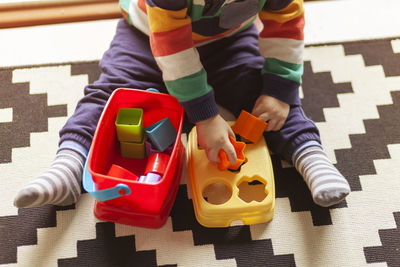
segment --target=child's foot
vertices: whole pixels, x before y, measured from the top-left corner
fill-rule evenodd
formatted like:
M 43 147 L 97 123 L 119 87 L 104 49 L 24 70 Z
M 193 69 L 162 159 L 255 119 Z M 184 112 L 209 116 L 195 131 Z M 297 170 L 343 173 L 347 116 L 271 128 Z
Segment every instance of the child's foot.
M 30 183 L 18 193 L 14 201 L 14 206 L 19 208 L 41 206 L 48 204 L 51 204 L 63 206 L 71 205 L 77 201 L 81 193 L 81 184 L 83 168 L 85 158 L 77 152 L 67 149 L 65 149 L 58 152 L 49 170 L 43 173 Z
M 299 173 L 302 175 L 310 190 L 315 203 L 321 206 L 326 207 L 339 203 L 350 193 L 350 188 L 348 182 L 336 168 L 332 164 L 320 146 L 310 146 L 299 152 L 295 157 L 294 164 Z

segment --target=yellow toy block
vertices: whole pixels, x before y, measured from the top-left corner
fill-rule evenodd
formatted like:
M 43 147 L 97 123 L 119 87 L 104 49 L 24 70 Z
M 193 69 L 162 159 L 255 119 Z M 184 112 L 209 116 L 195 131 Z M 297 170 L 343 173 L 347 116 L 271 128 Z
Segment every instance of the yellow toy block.
M 235 221 L 241 221 L 247 225 L 267 222 L 273 219 L 275 207 L 275 192 L 274 177 L 271 159 L 265 140 L 262 138 L 255 144 L 246 144 L 244 154 L 247 160 L 238 171 L 219 170 L 217 164 L 213 164 L 207 159 L 205 151 L 198 146 L 195 126 L 190 133 L 187 148 L 189 179 L 196 218 L 200 224 L 206 227 L 228 227 Z

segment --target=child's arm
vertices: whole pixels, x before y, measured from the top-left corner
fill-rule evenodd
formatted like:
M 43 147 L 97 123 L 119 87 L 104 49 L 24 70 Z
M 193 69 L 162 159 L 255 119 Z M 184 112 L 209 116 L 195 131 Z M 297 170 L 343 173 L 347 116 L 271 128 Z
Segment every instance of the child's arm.
M 207 74 L 201 63 L 198 52 L 194 45 L 192 37 L 191 19 L 187 14 L 187 4 L 186 0 L 146 0 L 146 10 L 149 23 L 150 33 L 150 43 L 152 52 L 158 65 L 162 72 L 164 82 L 170 94 L 176 97 L 180 103 L 185 109 L 190 121 L 194 123 L 207 119 L 219 113 L 212 89 L 207 82 Z
M 227 122 L 219 116 L 219 110 L 215 101 L 213 90 L 207 83 L 207 75 L 200 61 L 200 58 L 197 50 L 194 46 L 192 36 L 191 19 L 187 15 L 187 4 L 186 0 L 146 0 L 146 10 L 149 22 L 151 48 L 156 61 L 162 72 L 165 84 L 170 94 L 176 97 L 182 106 L 184 107 L 190 121 L 196 124 L 199 142 L 203 148 L 207 151 L 207 155 L 210 161 L 214 162 L 218 161 L 217 156 L 219 149 L 224 149 L 228 155 L 232 164 L 236 163 L 236 155 L 233 147 L 229 140 L 228 136 L 233 134 Z
M 260 33 L 259 44 L 261 55 L 265 58 L 265 62 L 262 71 L 263 86 L 261 96 L 257 101 L 253 111 L 254 115 L 261 115 L 275 122 L 267 130 L 273 130 L 280 129 L 287 116 L 289 105 L 300 105 L 299 93 L 298 90 L 301 83 L 301 78 L 303 73 L 304 23 L 304 9 L 302 0 L 284 1 L 287 4 L 282 4 L 282 0 L 270 0 L 264 7 L 259 16 L 264 27 Z

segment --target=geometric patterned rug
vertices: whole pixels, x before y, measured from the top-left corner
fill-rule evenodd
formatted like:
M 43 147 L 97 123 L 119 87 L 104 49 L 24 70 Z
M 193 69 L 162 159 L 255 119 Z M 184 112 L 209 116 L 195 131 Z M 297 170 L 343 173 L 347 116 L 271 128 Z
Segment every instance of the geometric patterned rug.
M 58 131 L 72 113 L 85 85 L 99 77 L 98 62 L 87 62 L 7 68 L 0 68 L 0 266 L 58 267 L 98 266 L 305 266 L 400 266 L 400 38 L 383 39 L 309 46 L 305 49 L 305 71 L 301 93 L 305 113 L 317 123 L 326 153 L 350 183 L 352 192 L 344 202 L 329 208 L 323 208 L 314 204 L 304 182 L 292 166 L 272 155 L 275 175 L 276 195 L 276 208 L 274 219 L 268 223 L 248 226 L 237 225 L 226 228 L 204 228 L 195 219 L 190 192 L 187 185 L 187 169 L 183 169 L 183 176 L 175 203 L 166 224 L 161 229 L 148 229 L 100 221 L 93 214 L 94 198 L 86 192 L 75 206 L 64 207 L 48 206 L 37 208 L 17 209 L 11 204 L 17 191 L 34 177 L 49 167 L 57 149 Z M 184 143 L 187 135 L 182 136 Z

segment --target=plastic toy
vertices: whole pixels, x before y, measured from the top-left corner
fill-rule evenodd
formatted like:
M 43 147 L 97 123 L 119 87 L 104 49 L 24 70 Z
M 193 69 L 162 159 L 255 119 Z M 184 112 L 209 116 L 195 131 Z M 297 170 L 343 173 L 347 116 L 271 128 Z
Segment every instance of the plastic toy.
M 104 109 L 97 127 L 86 164 L 83 177 L 84 189 L 96 198 L 94 209 L 95 216 L 99 219 L 124 224 L 152 228 L 159 228 L 166 222 L 176 196 L 180 181 L 184 160 L 185 152 L 180 138 L 182 130 L 183 116 L 183 109 L 175 98 L 166 94 L 141 90 L 127 89 L 117 89 L 112 94 Z M 134 107 L 143 109 L 143 123 L 144 127 L 150 126 L 168 116 L 177 133 L 174 140 L 171 154 L 167 162 L 163 162 L 163 173 L 157 183 L 151 184 L 125 177 L 107 175 L 113 163 L 140 177 L 144 174 L 149 159 L 126 158 L 121 155 L 116 131 L 115 120 L 119 109 Z
M 160 153 L 153 153 L 153 154 L 149 156 L 146 166 L 145 173 L 146 176 L 149 173 L 154 173 L 158 174 L 162 176 L 164 174 L 168 164 L 170 157 L 168 154 Z
M 160 152 L 161 151 L 157 151 L 159 150 L 153 148 L 151 142 L 147 141 L 145 143 L 146 155 L 149 157 L 151 154 Z M 170 146 L 163 151 L 161 152 L 164 153 L 170 155 L 172 152 L 173 146 Z
M 154 173 L 147 173 L 149 174 L 140 176 L 139 180 L 138 181 L 142 183 L 156 183 L 161 179 L 161 175 Z
M 125 179 L 133 180 L 137 180 L 138 178 L 135 174 L 122 167 L 115 164 L 112 164 L 107 174 L 109 176 L 115 177 L 119 177 Z
M 122 142 L 142 142 L 144 137 L 143 116 L 143 110 L 140 108 L 121 108 L 118 112 L 117 117 L 115 121 L 115 125 L 116 127 L 118 140 Z
M 151 142 L 158 151 L 163 151 L 168 147 L 175 141 L 177 133 L 170 120 L 168 117 L 167 117 L 147 127 L 146 127 L 145 131 Z
M 117 138 L 120 142 L 121 153 L 122 157 L 143 159 L 146 155 L 145 139 L 143 121 L 143 110 L 140 108 L 120 108 L 118 111 L 117 116 L 115 121 L 115 125 L 117 133 Z
M 236 121 L 232 127 L 232 129 L 235 133 L 240 135 L 243 138 L 253 143 L 257 143 L 260 138 L 263 134 L 264 131 L 267 126 L 266 122 L 243 110 L 242 110 L 239 116 Z
M 128 158 L 144 159 L 146 156 L 145 137 L 139 142 L 124 142 L 120 141 L 121 156 Z
M 194 126 L 190 133 L 187 148 L 189 179 L 190 183 L 195 214 L 198 221 L 201 225 L 208 227 L 227 227 L 231 225 L 233 221 L 239 220 L 246 224 L 253 224 L 267 222 L 273 218 L 275 207 L 275 190 L 273 169 L 268 149 L 263 137 L 255 144 L 247 144 L 244 150 L 244 154 L 247 160 L 241 167 L 239 171 L 233 172 L 228 170 L 222 171 L 218 169 L 217 165 L 210 162 L 207 158 L 205 151 L 198 147 L 196 130 Z
M 139 177 L 139 181 L 145 183 L 157 183 L 161 178 L 165 171 L 170 158 L 171 157 L 167 154 L 163 153 L 154 153 L 149 156 L 146 166 L 145 173 L 146 174 Z
M 244 163 L 246 159 L 244 154 L 244 150 L 246 145 L 244 142 L 240 142 L 236 141 L 233 137 L 229 136 L 229 138 L 235 149 L 237 157 L 237 162 L 233 165 L 231 164 L 225 151 L 221 150 L 220 150 L 218 154 L 220 161 L 218 164 L 218 168 L 222 171 L 227 169 L 236 170 Z

